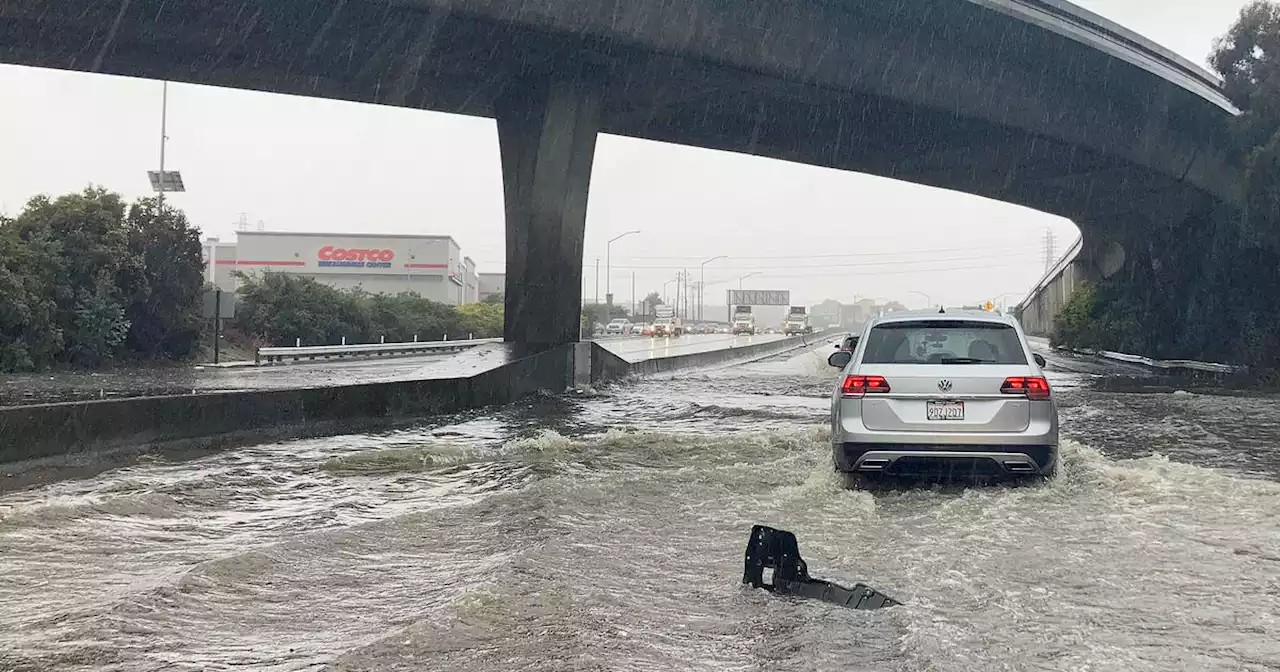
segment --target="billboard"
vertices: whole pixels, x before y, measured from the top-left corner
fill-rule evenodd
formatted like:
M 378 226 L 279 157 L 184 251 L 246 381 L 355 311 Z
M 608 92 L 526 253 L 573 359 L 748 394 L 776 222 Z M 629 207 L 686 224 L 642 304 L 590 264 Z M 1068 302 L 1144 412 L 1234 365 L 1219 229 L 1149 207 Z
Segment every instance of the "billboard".
M 728 291 L 727 304 L 732 305 L 775 306 L 790 306 L 790 295 L 789 290 L 732 290 Z

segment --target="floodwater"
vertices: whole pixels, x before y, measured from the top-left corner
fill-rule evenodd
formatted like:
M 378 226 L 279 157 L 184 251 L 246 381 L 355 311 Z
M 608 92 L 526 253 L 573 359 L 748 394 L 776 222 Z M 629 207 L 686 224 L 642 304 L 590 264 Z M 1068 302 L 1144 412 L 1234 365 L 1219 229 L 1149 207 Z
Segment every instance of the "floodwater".
M 67 480 L 0 496 L 0 670 L 522 670 L 1090 670 L 1277 670 L 1280 662 L 1280 402 L 1273 398 L 1097 391 L 1107 365 L 1063 361 L 1052 377 L 1062 409 L 1065 463 L 1055 483 L 1033 487 L 926 488 L 880 493 L 845 491 L 831 472 L 826 421 L 832 373 L 824 364 L 830 345 L 745 366 L 632 381 L 594 392 L 539 398 L 501 410 L 448 418 L 410 430 L 263 445 L 180 460 L 159 455 L 82 480 Z M 739 584 L 746 536 L 755 522 L 795 531 L 812 575 L 849 584 L 862 580 L 907 604 L 865 613 L 743 589 Z

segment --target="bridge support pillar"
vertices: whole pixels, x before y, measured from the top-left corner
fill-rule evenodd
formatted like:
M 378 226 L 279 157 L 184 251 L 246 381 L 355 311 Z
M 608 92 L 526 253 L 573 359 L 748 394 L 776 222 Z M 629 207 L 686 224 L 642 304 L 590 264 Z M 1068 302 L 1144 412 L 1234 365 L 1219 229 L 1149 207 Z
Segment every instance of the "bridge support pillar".
M 495 103 L 504 187 L 506 244 L 506 271 L 504 340 L 540 350 L 580 339 L 583 249 L 588 192 L 602 103 L 598 89 L 582 78 L 548 77 L 516 82 Z

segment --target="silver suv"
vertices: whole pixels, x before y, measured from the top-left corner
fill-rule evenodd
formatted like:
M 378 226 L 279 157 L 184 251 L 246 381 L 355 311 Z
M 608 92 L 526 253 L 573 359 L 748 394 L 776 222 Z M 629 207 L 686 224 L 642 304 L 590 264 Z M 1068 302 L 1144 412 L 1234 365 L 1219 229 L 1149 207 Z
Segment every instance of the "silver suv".
M 852 351 L 835 351 L 827 361 L 844 372 L 832 397 L 832 435 L 834 464 L 852 486 L 865 485 L 883 475 L 938 478 L 955 477 L 1053 477 L 1058 465 L 1058 420 L 1056 406 L 1043 371 L 1044 359 L 1030 350 L 1019 323 L 1011 316 L 989 312 L 958 311 L 954 312 L 898 312 L 871 320 Z

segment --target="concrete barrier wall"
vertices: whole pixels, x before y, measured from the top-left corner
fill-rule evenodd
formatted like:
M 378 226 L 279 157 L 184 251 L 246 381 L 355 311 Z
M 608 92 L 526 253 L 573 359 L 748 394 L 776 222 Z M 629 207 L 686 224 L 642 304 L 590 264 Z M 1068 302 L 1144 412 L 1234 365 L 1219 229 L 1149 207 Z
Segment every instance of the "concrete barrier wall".
M 204 449 L 270 440 L 357 432 L 485 406 L 506 404 L 543 389 L 557 393 L 572 385 L 588 369 L 581 356 L 590 356 L 590 381 L 596 383 L 638 374 L 650 374 L 759 358 L 819 342 L 825 335 L 817 334 L 728 349 L 688 354 L 631 363 L 593 343 L 588 348 L 573 344 L 514 360 L 508 364 L 464 378 L 384 382 L 319 388 L 229 392 L 72 402 L 0 408 L 0 463 L 10 463 L 70 454 L 135 450 L 158 445 Z
M 1013 312 L 1018 319 L 1026 333 L 1036 336 L 1049 337 L 1052 333 L 1056 316 L 1086 276 L 1081 255 L 1083 248 L 1082 239 L 1078 239 L 1064 255 L 1041 279 L 1025 299 L 1014 308 Z
M 73 453 L 111 450 L 153 444 L 179 444 L 208 447 L 274 438 L 337 434 L 401 420 L 409 420 L 491 405 L 505 404 L 544 388 L 557 392 L 563 391 L 571 362 L 571 347 L 564 347 L 519 359 L 499 368 L 464 378 L 374 383 L 321 388 L 231 392 L 47 404 L 0 409 L 0 462 L 12 462 Z
M 644 360 L 639 362 L 628 362 L 597 344 L 592 345 L 592 383 L 603 382 L 631 375 L 648 375 L 690 368 L 711 366 L 767 356 L 815 344 L 837 332 L 831 330 L 806 336 L 796 337 L 732 348 Z

